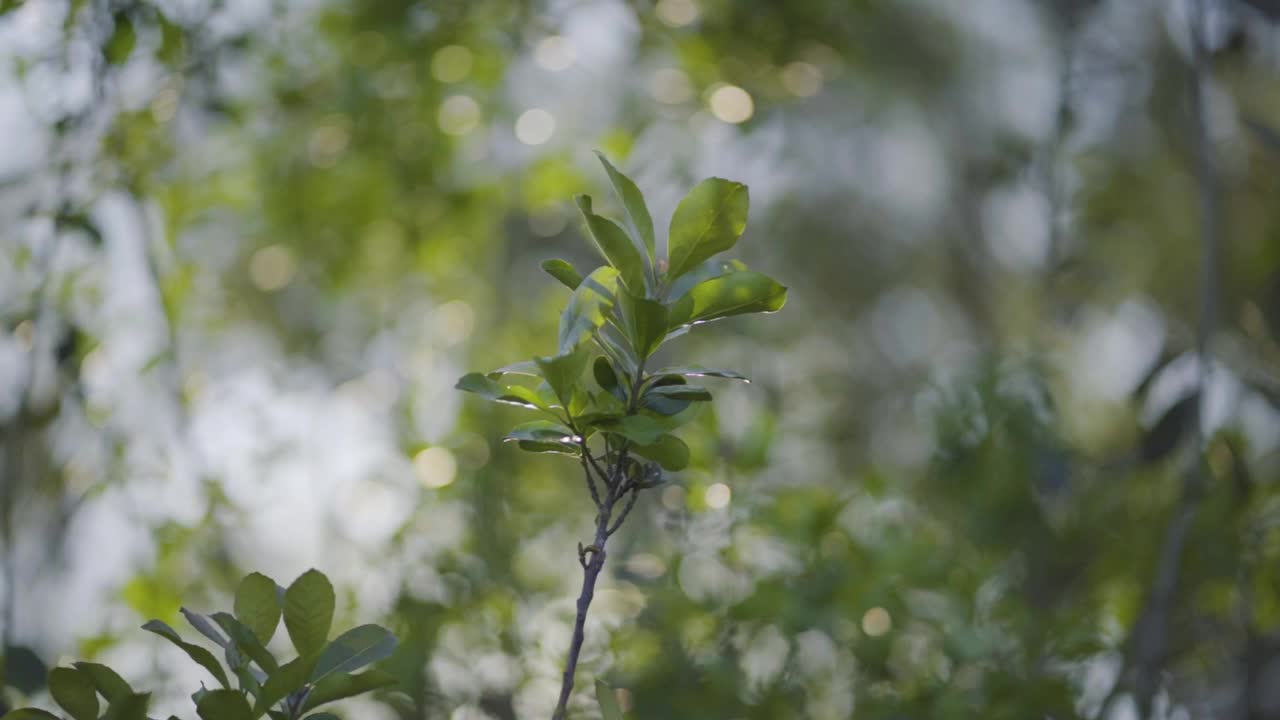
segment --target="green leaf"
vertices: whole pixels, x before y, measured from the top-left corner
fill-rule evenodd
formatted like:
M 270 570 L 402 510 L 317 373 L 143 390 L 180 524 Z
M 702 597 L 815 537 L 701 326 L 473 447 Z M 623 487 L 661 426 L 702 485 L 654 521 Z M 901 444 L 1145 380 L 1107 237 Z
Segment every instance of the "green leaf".
M 571 445 L 576 444 L 577 438 L 571 429 L 561 424 L 549 421 L 534 421 L 519 425 L 512 429 L 505 438 L 509 441 L 522 441 Z
M 491 401 L 531 409 L 550 411 L 550 400 L 541 396 L 534 390 L 520 385 L 502 385 L 497 383 L 488 376 L 477 373 L 467 373 L 456 384 L 454 388 L 479 395 Z
M 333 588 L 326 576 L 312 568 L 299 577 L 286 591 L 284 602 L 284 620 L 290 639 L 301 657 L 313 656 L 319 653 L 327 641 L 334 613 L 335 597 Z
M 560 259 L 549 259 L 541 263 L 541 268 L 546 272 L 571 290 L 575 290 L 581 283 L 583 279 L 580 273 L 567 261 Z
M 5 714 L 0 720 L 61 720 L 58 716 L 40 709 L 32 708 L 23 708 Z
M 207 638 L 224 648 L 228 646 L 228 640 L 217 631 L 209 618 L 199 613 L 191 611 L 184 607 L 179 608 L 181 613 L 191 626 Z
M 672 327 L 692 323 L 700 323 L 740 314 L 777 311 L 785 305 L 787 289 L 768 276 L 751 271 L 741 271 L 711 279 L 695 286 L 671 306 L 670 321 Z
M 622 712 L 617 700 L 615 692 L 604 683 L 597 679 L 595 683 L 595 689 L 598 702 L 600 704 L 603 720 L 624 720 Z
M 629 292 L 623 292 L 620 296 L 623 321 L 633 348 L 642 361 L 648 358 L 663 342 L 667 334 L 668 309 L 662 303 L 639 297 Z
M 607 261 L 618 271 L 625 286 L 634 294 L 643 295 L 646 290 L 644 261 L 636 247 L 623 229 L 607 218 L 594 214 L 590 196 L 580 195 L 576 198 L 578 206 L 583 215 L 589 230 L 599 249 Z
M 303 655 L 279 667 L 275 672 L 271 673 L 263 684 L 253 709 L 254 717 L 260 716 L 270 708 L 290 694 L 301 689 L 308 683 L 308 679 L 316 665 L 316 657 Z
M 263 645 L 253 631 L 231 615 L 223 612 L 213 614 L 213 619 L 225 630 L 237 649 L 246 656 L 251 659 L 266 673 L 274 672 L 278 667 L 278 663 L 272 654 Z M 271 589 L 272 597 L 276 595 L 273 581 Z
M 666 385 L 653 387 L 646 392 L 646 396 L 656 396 L 680 400 L 697 401 L 710 401 L 712 397 L 711 393 L 704 388 L 698 386 L 679 384 L 677 385 Z
M 57 704 L 76 720 L 98 720 L 99 703 L 94 685 L 89 677 L 78 669 L 67 667 L 55 667 L 49 672 L 48 683 L 50 693 Z
M 614 434 L 621 435 L 636 444 L 647 445 L 656 442 L 666 431 L 665 427 L 652 418 L 642 415 L 631 415 L 615 420 L 606 420 L 596 424 L 601 429 Z
M 394 676 L 384 671 L 373 669 L 359 674 L 333 674 L 316 683 L 303 704 L 302 709 L 304 713 L 328 703 L 395 685 L 397 681 Z
M 181 649 L 193 660 L 210 672 L 223 688 L 230 688 L 230 683 L 223 669 L 211 652 L 202 647 L 183 641 L 179 635 L 167 624 L 158 620 L 152 620 L 142 626 L 142 628 L 165 638 Z
M 575 348 L 566 354 L 550 357 L 535 358 L 535 362 L 555 395 L 559 400 L 562 406 L 568 409 L 572 403 L 574 390 L 584 369 L 589 356 L 583 348 Z
M 574 456 L 581 456 L 581 451 L 579 446 L 560 443 L 531 441 L 521 440 L 516 444 L 520 449 L 528 452 L 537 453 L 550 453 Z
M 671 298 L 679 298 L 696 285 L 716 277 L 749 269 L 741 260 L 733 259 L 714 258 L 705 261 L 690 271 L 673 280 L 667 288 L 666 297 Z
M 484 374 L 490 379 L 497 380 L 503 376 L 509 374 L 533 377 L 541 377 L 536 364 L 532 360 L 513 363 Z
M 45 688 L 49 669 L 36 653 L 26 646 L 11 645 L 6 648 L 0 661 L 4 683 L 29 696 Z
M 267 644 L 274 635 L 278 626 L 283 609 L 276 594 L 276 583 L 271 578 L 256 572 L 248 575 L 242 580 L 237 589 L 234 600 L 234 615 L 237 620 L 251 631 L 261 644 Z
M 321 654 L 309 682 L 316 682 L 333 673 L 350 673 L 366 665 L 388 658 L 397 646 L 397 639 L 389 630 L 375 624 L 366 624 L 347 631 L 331 642 Z
M 679 471 L 688 466 L 690 458 L 690 450 L 684 442 L 674 435 L 664 434 L 656 442 L 646 445 L 632 445 L 631 452 L 657 462 L 667 471 Z
M 238 691 L 225 689 L 206 692 L 197 703 L 197 713 L 202 720 L 254 720 L 255 716 L 247 701 Z
M 133 690 L 123 678 L 108 666 L 90 662 L 77 662 L 73 665 L 89 679 L 98 692 L 110 703 L 134 694 Z
M 651 264 L 656 258 L 656 246 L 653 222 L 642 194 L 633 181 L 617 170 L 601 152 L 596 151 L 597 156 L 605 168 L 611 182 L 647 252 Z
M 151 693 L 130 693 L 113 700 L 101 720 L 147 720 L 146 712 L 150 702 Z
M 654 371 L 654 376 L 671 375 L 694 377 L 712 377 L 737 380 L 750 383 L 749 378 L 736 372 L 720 369 L 708 368 L 696 365 L 668 367 Z
M 625 402 L 627 392 L 620 381 L 617 374 L 608 358 L 604 356 L 598 356 L 593 363 L 593 376 L 602 389 L 619 401 Z
M 605 323 L 613 306 L 620 274 L 613 267 L 599 267 L 585 278 L 574 292 L 561 316 L 558 337 L 559 355 L 568 355 Z
M 113 21 L 114 29 L 103 50 L 107 63 L 111 65 L 119 65 L 126 61 L 132 52 L 136 44 L 136 34 L 134 26 L 129 14 L 123 11 L 118 11 L 113 14 Z
M 323 713 L 319 713 L 307 716 L 304 720 L 342 720 L 337 716 L 327 712 Z
M 668 279 L 675 279 L 716 254 L 731 249 L 745 230 L 748 215 L 749 195 L 746 185 L 718 178 L 710 178 L 697 184 L 677 207 L 671 220 L 668 244 Z

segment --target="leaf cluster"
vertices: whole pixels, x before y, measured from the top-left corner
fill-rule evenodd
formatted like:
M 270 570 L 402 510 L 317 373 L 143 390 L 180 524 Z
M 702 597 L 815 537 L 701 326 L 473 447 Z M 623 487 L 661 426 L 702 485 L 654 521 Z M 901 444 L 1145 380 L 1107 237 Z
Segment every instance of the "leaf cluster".
M 202 614 L 183 608 L 182 613 L 192 628 L 218 648 L 217 652 L 188 641 L 164 621 L 152 620 L 141 626 L 177 646 L 215 680 L 218 686 L 211 690 L 203 686 L 191 696 L 200 720 L 256 720 L 265 716 L 273 720 L 338 720 L 333 713 L 312 711 L 334 701 L 389 687 L 396 681 L 389 673 L 376 669 L 355 672 L 392 654 L 398 642 L 389 630 L 373 624 L 359 626 L 329 640 L 336 599 L 330 580 L 314 568 L 301 575 L 286 589 L 259 572 L 244 577 L 235 594 L 233 612 Z M 136 692 L 122 677 L 106 665 L 78 661 L 69 667 L 56 667 L 49 671 L 47 685 L 53 699 L 71 720 L 146 720 L 151 693 Z M 282 621 L 297 656 L 282 663 L 267 647 Z M 7 713 L 0 720 L 60 720 L 59 716 L 39 709 L 26 708 Z

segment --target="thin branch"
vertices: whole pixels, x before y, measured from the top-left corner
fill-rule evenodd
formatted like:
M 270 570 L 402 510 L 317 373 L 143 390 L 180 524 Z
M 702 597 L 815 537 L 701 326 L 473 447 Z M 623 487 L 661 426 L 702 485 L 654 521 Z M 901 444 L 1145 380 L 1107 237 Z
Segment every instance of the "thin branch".
M 586 483 L 592 499 L 598 510 L 604 508 L 599 494 L 598 489 L 592 474 L 592 467 L 596 467 L 596 472 L 599 472 L 599 468 L 591 454 L 581 433 L 574 429 L 574 431 L 578 438 L 578 442 L 581 453 L 580 460 L 584 473 L 586 479 Z
M 614 523 L 609 528 L 607 532 L 607 536 L 611 536 L 618 531 L 636 503 L 640 489 L 638 485 L 634 484 L 629 484 L 630 494 L 626 504 Z M 624 494 L 627 490 L 624 487 Z

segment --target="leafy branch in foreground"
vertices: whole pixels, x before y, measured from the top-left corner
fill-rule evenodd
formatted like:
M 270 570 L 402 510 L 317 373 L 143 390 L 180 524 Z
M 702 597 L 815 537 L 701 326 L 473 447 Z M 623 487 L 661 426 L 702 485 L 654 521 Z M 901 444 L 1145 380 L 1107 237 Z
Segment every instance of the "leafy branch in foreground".
M 207 616 L 182 608 L 182 614 L 198 633 L 221 649 L 226 668 L 208 648 L 184 640 L 170 625 L 153 619 L 142 627 L 170 641 L 207 672 L 218 685 L 214 690 L 203 686 L 192 695 L 199 720 L 256 720 L 265 716 L 275 720 L 339 720 L 329 712 L 310 712 L 329 703 L 395 685 L 395 677 L 378 669 L 354 672 L 390 656 L 398 642 L 389 630 L 373 624 L 359 626 L 328 641 L 336 601 L 332 585 L 322 573 L 310 569 L 286 589 L 259 572 L 244 577 L 235 594 L 233 613 L 217 612 Z M 54 667 L 48 674 L 48 688 L 53 699 L 72 720 L 146 720 L 151 693 L 138 693 L 114 670 L 99 663 L 77 662 L 70 667 Z M 282 620 L 298 656 L 282 665 L 266 647 Z M 31 707 L 5 714 L 0 720 L 59 720 L 59 716 Z
M 698 404 L 712 400 L 712 393 L 689 378 L 747 379 L 738 373 L 692 365 L 675 365 L 649 371 L 650 359 L 665 342 L 688 331 L 691 326 L 736 315 L 778 311 L 785 303 L 787 289 L 770 277 L 747 269 L 741 261 L 712 258 L 734 247 L 746 227 L 749 201 L 746 185 L 714 177 L 697 184 L 676 208 L 670 224 L 666 258 L 658 258 L 652 219 L 638 187 L 600 155 L 600 159 L 628 216 L 630 231 L 595 213 L 590 196 L 578 196 L 577 203 L 593 241 L 607 263 L 584 276 L 564 259 L 544 261 L 543 269 L 573 292 L 560 317 L 557 353 L 484 373 L 466 374 L 456 386 L 492 401 L 516 405 L 540 413 L 544 418 L 517 425 L 506 437 L 528 452 L 565 454 L 577 460 L 584 474 L 586 488 L 597 510 L 593 542 L 577 549 L 584 579 L 555 719 L 564 719 L 595 585 L 605 562 L 607 541 L 622 525 L 642 491 L 661 484 L 664 471 L 679 471 L 689 463 L 689 447 L 672 432 L 691 420 Z

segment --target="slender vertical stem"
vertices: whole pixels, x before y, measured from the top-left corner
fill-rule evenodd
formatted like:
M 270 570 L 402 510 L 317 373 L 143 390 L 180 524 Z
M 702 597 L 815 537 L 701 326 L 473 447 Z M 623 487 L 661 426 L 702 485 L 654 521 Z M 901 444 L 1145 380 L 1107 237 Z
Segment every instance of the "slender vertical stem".
M 608 524 L 616 494 L 611 490 L 605 507 L 597 516 L 595 539 L 589 559 L 583 563 L 584 573 L 582 589 L 578 599 L 575 623 L 569 652 L 563 676 L 561 691 L 553 720 L 565 720 L 568 702 L 573 689 L 576 667 L 585 637 L 585 622 L 594 594 L 595 585 L 605 562 L 606 556 L 605 546 L 608 538 Z

